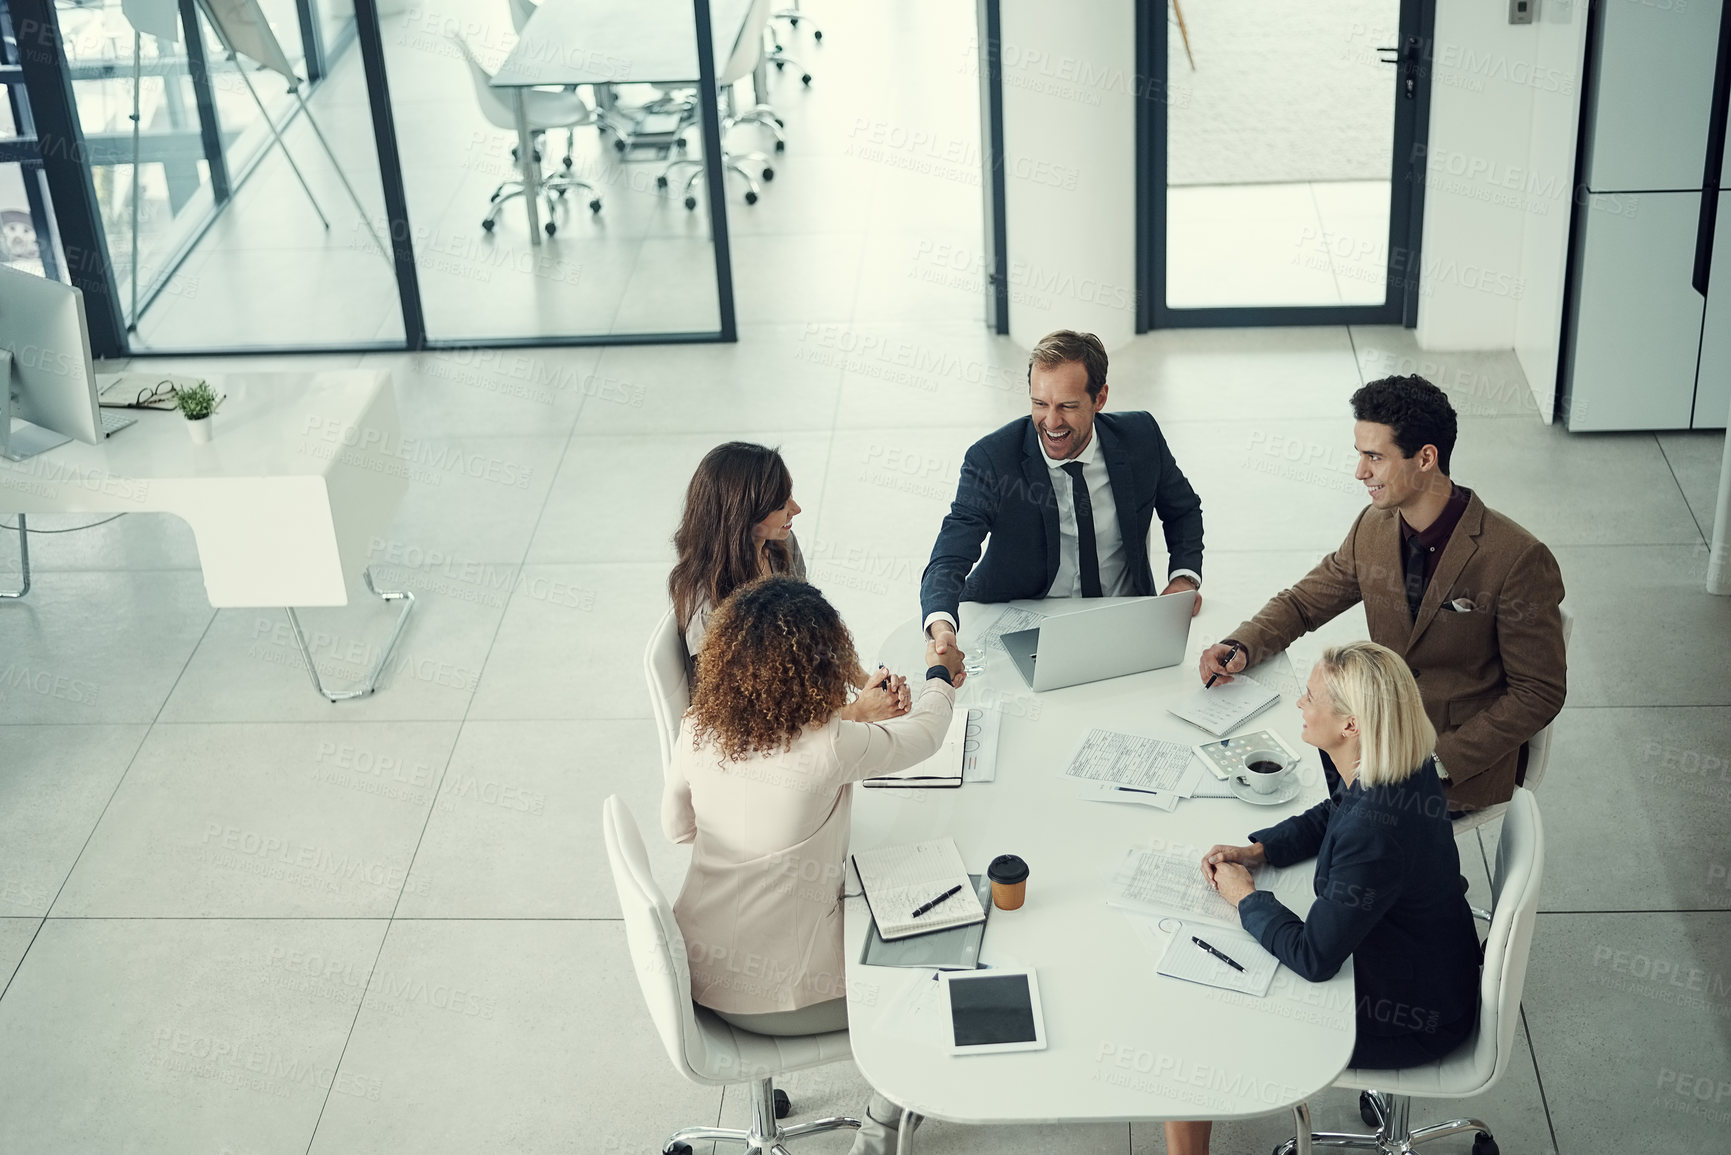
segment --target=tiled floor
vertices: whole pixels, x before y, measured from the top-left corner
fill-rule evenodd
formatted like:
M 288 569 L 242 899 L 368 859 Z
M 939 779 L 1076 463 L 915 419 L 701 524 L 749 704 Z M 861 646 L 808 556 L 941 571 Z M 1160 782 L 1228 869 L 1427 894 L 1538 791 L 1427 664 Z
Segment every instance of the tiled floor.
M 741 1096 L 683 1083 L 660 1050 L 634 982 L 598 835 L 599 801 L 619 792 L 652 832 L 660 774 L 640 654 L 657 615 L 684 481 L 707 446 L 740 435 L 782 445 L 793 470 L 811 571 L 868 649 L 916 609 L 917 579 L 970 441 L 1023 411 L 1024 351 L 978 327 L 978 295 L 909 277 L 936 239 L 967 231 L 971 191 L 847 155 L 846 131 L 810 141 L 790 108 L 797 147 L 824 159 L 807 201 L 791 182 L 756 208 L 810 231 L 740 235 L 751 266 L 738 346 L 367 357 L 395 371 L 406 431 L 512 462 L 524 484 L 419 484 L 374 549 L 376 563 L 423 598 L 381 694 L 336 707 L 314 697 L 273 612 L 209 609 L 186 526 L 156 515 L 32 541 L 37 584 L 27 600 L 0 608 L 0 1153 L 649 1152 L 673 1127 L 741 1117 Z M 1539 422 L 1512 353 L 1427 355 L 1400 329 L 1157 332 L 1114 353 L 1112 405 L 1155 412 L 1207 510 L 1209 585 L 1195 640 L 1216 637 L 1336 544 L 1363 497 L 1351 478 L 1347 393 L 1374 375 L 1423 371 L 1450 389 L 1463 416 L 1455 475 L 1546 538 L 1561 561 L 1576 622 L 1568 703 L 1542 793 L 1550 855 L 1517 1055 L 1497 1088 L 1464 1106 L 1492 1122 L 1508 1153 L 1720 1152 L 1731 1091 L 1731 670 L 1731 602 L 1701 592 L 1721 435 L 1572 436 Z M 921 1131 L 921 1151 L 1158 1152 L 1157 1125 L 977 1129 L 935 1122 Z M 870 34 L 850 8 L 812 5 L 828 24 L 808 112 L 842 109 Z M 864 1085 L 846 1064 L 788 1080 L 800 1115 L 860 1106 Z M 973 111 L 886 88 L 867 115 L 962 134 Z M 363 605 L 306 615 L 329 633 L 374 640 L 392 611 Z M 1218 1128 L 1216 1151 L 1266 1151 L 1287 1125 L 1277 1116 Z M 968 35 L 969 5 L 920 3 L 951 43 Z M 1364 628 L 1351 613 L 1294 648 L 1300 661 Z M 1322 1125 L 1354 1124 L 1351 1096 L 1330 1092 L 1314 1106 Z M 676 888 L 685 851 L 651 841 L 656 876 Z M 1495 831 L 1465 841 L 1479 886 Z M 15 575 L 10 539 L 0 541 L 0 586 Z M 796 1150 L 838 1153 L 847 1142 L 832 1137 Z M 37 517 L 42 530 L 84 522 Z

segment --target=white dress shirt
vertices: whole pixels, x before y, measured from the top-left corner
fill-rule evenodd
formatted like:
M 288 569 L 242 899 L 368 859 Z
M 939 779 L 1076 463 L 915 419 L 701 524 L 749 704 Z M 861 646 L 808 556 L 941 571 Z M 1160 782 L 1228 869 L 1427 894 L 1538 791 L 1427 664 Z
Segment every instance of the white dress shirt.
M 1129 596 L 1133 591 L 1110 478 L 1099 441 L 1091 429 L 1088 444 L 1072 459 L 1082 463 L 1082 480 L 1088 485 L 1102 596 Z M 1059 559 L 1055 577 L 1045 596 L 1051 598 L 1082 597 L 1077 524 L 1072 476 L 1062 468 L 1068 463 L 1047 456 L 1042 439 L 1040 451 L 1051 476 L 1059 526 Z M 922 626 L 928 630 L 935 621 L 946 621 L 954 628 L 957 624 L 950 614 L 939 611 L 928 616 Z M 1200 587 L 1200 575 L 1188 569 L 1172 569 L 1167 581 L 1184 576 Z

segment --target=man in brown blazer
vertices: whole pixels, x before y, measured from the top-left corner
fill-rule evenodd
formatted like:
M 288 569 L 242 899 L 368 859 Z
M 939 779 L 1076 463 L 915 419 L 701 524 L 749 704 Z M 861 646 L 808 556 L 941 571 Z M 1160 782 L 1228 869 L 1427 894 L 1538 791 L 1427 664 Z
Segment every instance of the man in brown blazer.
M 1427 714 L 1437 730 L 1437 766 L 1445 775 L 1451 813 L 1507 802 L 1521 779 L 1527 740 L 1554 718 L 1565 701 L 1566 662 L 1559 604 L 1565 593 L 1558 565 L 1545 544 L 1448 477 L 1457 418 L 1443 391 L 1422 378 L 1410 375 L 1371 382 L 1352 395 L 1359 480 L 1365 483 L 1372 503 L 1359 514 L 1341 547 L 1201 657 L 1201 676 L 1227 676 L 1286 648 L 1294 640 L 1363 600 L 1371 638 L 1403 655 L 1417 680 Z M 1331 790 L 1339 780 L 1324 756 Z

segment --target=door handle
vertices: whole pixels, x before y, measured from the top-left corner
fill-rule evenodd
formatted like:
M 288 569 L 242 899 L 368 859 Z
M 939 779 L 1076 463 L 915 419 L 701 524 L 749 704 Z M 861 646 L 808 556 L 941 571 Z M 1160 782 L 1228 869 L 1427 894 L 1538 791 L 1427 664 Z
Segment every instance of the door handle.
M 1401 76 L 1402 94 L 1405 99 L 1411 100 L 1416 98 L 1416 84 L 1420 59 L 1420 42 L 1418 36 L 1409 36 L 1401 47 L 1389 46 L 1375 48 L 1378 53 L 1392 53 L 1394 56 L 1380 56 L 1378 62 L 1401 67 Z

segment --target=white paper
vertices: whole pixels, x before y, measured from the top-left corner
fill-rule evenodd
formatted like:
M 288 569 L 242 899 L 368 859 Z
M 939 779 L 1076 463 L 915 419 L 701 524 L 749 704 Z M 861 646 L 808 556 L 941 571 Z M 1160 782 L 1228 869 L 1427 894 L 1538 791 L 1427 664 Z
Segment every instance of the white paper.
M 1169 709 L 1170 713 L 1211 733 L 1224 735 L 1280 700 L 1278 692 L 1248 677 L 1240 675 L 1231 682 L 1210 688 L 1202 688 Z
M 888 1034 L 922 1043 L 947 1044 L 944 1001 L 941 981 L 934 972 L 922 972 L 881 1010 L 878 1020 L 878 1029 Z
M 1183 797 L 1175 792 L 1148 791 L 1122 788 L 1108 784 L 1086 790 L 1082 797 L 1087 801 L 1141 805 L 1167 812 L 1174 811 Z
M 1000 637 L 1005 633 L 1013 633 L 1039 626 L 1045 619 L 1045 615 L 1030 610 L 1012 607 L 1005 609 L 994 622 L 976 636 L 977 642 L 982 648 L 1004 650 Z
M 1172 937 L 1172 941 L 1157 967 L 1157 974 L 1257 996 L 1266 995 L 1280 963 L 1255 938 L 1243 931 L 1203 924 L 1182 924 Z M 1241 973 L 1195 943 L 1192 938 L 1200 938 L 1242 966 Z
M 967 709 L 967 728 L 962 765 L 963 783 L 990 782 L 995 781 L 998 747 L 1003 711 L 993 706 L 978 706 Z
M 1133 848 L 1128 851 L 1109 884 L 1108 903 L 1130 909 L 1199 919 L 1229 927 L 1240 927 L 1236 909 L 1222 898 L 1202 876 L 1201 865 L 1202 851 L 1175 851 Z
M 1230 786 L 1229 780 L 1209 776 L 1204 776 L 1192 793 L 1190 797 L 1199 798 L 1229 798 L 1236 797 Z
M 1188 745 L 1096 728 L 1089 731 L 1063 773 L 1069 777 L 1148 790 L 1182 793 L 1187 781 L 1193 786 L 1201 777 L 1192 763 L 1193 748 Z

